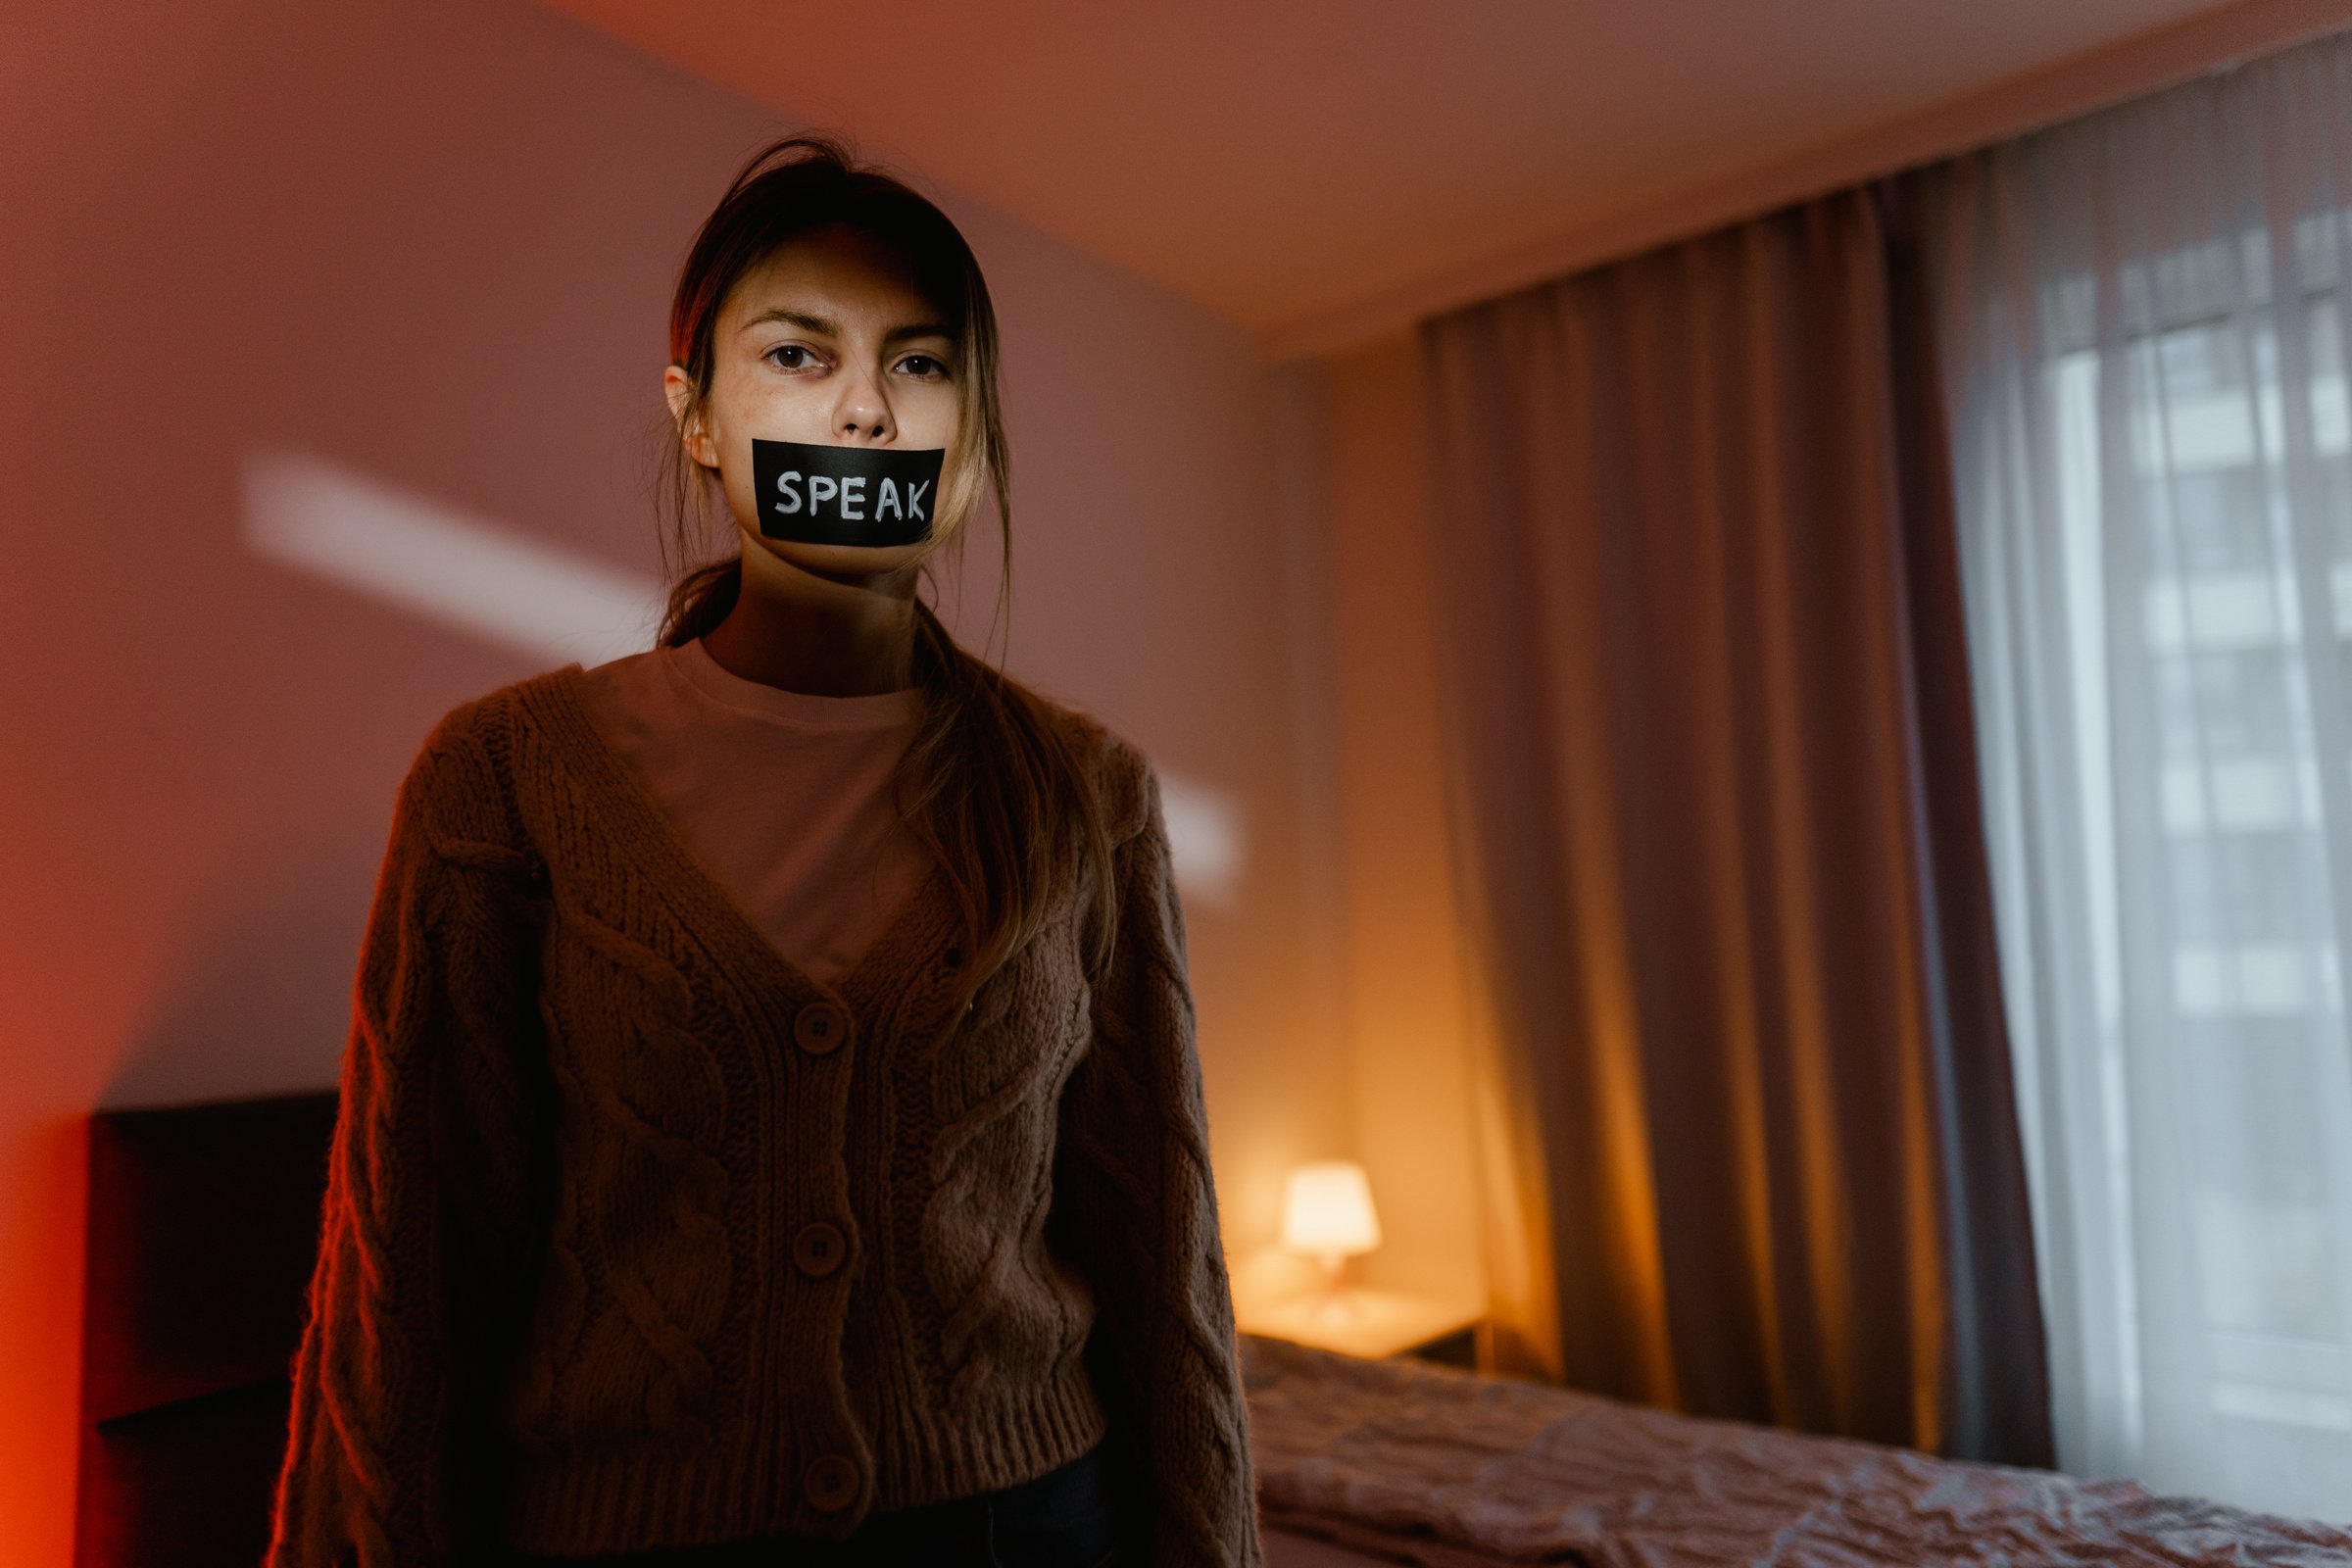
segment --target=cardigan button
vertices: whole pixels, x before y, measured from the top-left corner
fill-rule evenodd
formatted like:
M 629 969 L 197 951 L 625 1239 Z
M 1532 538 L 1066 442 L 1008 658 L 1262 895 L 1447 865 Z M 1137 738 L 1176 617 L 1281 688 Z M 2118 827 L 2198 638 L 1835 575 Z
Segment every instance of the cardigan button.
M 820 1509 L 833 1510 L 848 1506 L 856 1497 L 858 1486 L 858 1475 L 855 1464 L 846 1456 L 836 1453 L 819 1456 L 807 1467 L 804 1479 L 805 1492 L 811 1502 Z
M 816 1221 L 804 1226 L 795 1236 L 792 1251 L 796 1266 L 810 1277 L 824 1277 L 839 1268 L 847 1253 L 846 1240 L 839 1228 L 826 1221 Z
M 793 1020 L 794 1038 L 801 1049 L 812 1054 L 827 1054 L 845 1043 L 849 1035 L 849 1020 L 844 1010 L 835 1004 L 822 1000 L 810 1003 L 799 1009 Z

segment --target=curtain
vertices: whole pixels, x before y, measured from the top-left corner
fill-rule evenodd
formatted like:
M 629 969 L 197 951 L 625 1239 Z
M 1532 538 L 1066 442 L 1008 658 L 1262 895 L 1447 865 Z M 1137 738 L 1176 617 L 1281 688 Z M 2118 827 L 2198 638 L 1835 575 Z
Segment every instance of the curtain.
M 2352 1052 L 2342 995 L 2352 917 L 2352 533 L 2342 285 L 2352 235 L 2352 45 L 2339 36 L 1928 171 L 1914 182 L 1932 233 L 2000 954 L 2046 1299 L 2057 1452 L 2065 1468 L 2292 1514 L 2352 1521 Z
M 1421 329 L 1433 413 L 1433 559 L 1456 834 L 1490 1026 L 1478 1080 L 1500 1363 L 1575 1386 L 1668 1407 L 2018 1463 L 2048 1463 L 2050 1445 L 2029 1204 L 2004 1036 L 1940 405 L 1916 251 L 1897 206 L 1870 190 L 1838 196 L 1434 320 Z

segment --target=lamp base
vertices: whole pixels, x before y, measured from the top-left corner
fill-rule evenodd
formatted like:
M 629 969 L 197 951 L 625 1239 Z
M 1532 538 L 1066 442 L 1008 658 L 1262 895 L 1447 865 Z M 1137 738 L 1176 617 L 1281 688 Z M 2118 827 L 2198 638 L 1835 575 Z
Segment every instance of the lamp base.
M 1348 1291 L 1346 1284 L 1346 1257 L 1339 1255 L 1327 1255 L 1321 1259 L 1324 1271 L 1323 1289 L 1313 1299 L 1308 1309 L 1310 1317 L 1321 1323 L 1359 1323 L 1364 1317 L 1364 1307 Z

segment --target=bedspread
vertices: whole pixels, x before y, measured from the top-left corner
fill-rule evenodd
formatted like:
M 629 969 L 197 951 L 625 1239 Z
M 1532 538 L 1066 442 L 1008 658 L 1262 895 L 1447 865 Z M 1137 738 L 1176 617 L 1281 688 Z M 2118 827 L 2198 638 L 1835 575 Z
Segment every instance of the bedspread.
M 2352 1531 L 2147 1492 L 2130 1481 L 2080 1481 L 2053 1472 L 1937 1458 L 1909 1449 L 1661 1411 L 1552 1386 L 1404 1359 L 1365 1360 L 1244 1334 L 1243 1360 L 1264 1524 L 1398 1561 L 1452 1568 L 1547 1561 L 1609 1568 L 1725 1568 L 1729 1565 L 1962 1565 L 2149 1564 L 2281 1568 L 2352 1565 Z

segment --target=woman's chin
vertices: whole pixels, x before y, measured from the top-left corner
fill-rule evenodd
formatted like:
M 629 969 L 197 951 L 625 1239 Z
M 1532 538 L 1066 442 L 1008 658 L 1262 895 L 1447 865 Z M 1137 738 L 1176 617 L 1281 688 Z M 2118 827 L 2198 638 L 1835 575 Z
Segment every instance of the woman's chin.
M 834 579 L 861 579 L 902 569 L 920 562 L 940 542 L 932 537 L 905 544 L 879 545 L 854 545 L 801 541 L 762 537 L 759 545 L 769 555 L 807 572 Z

